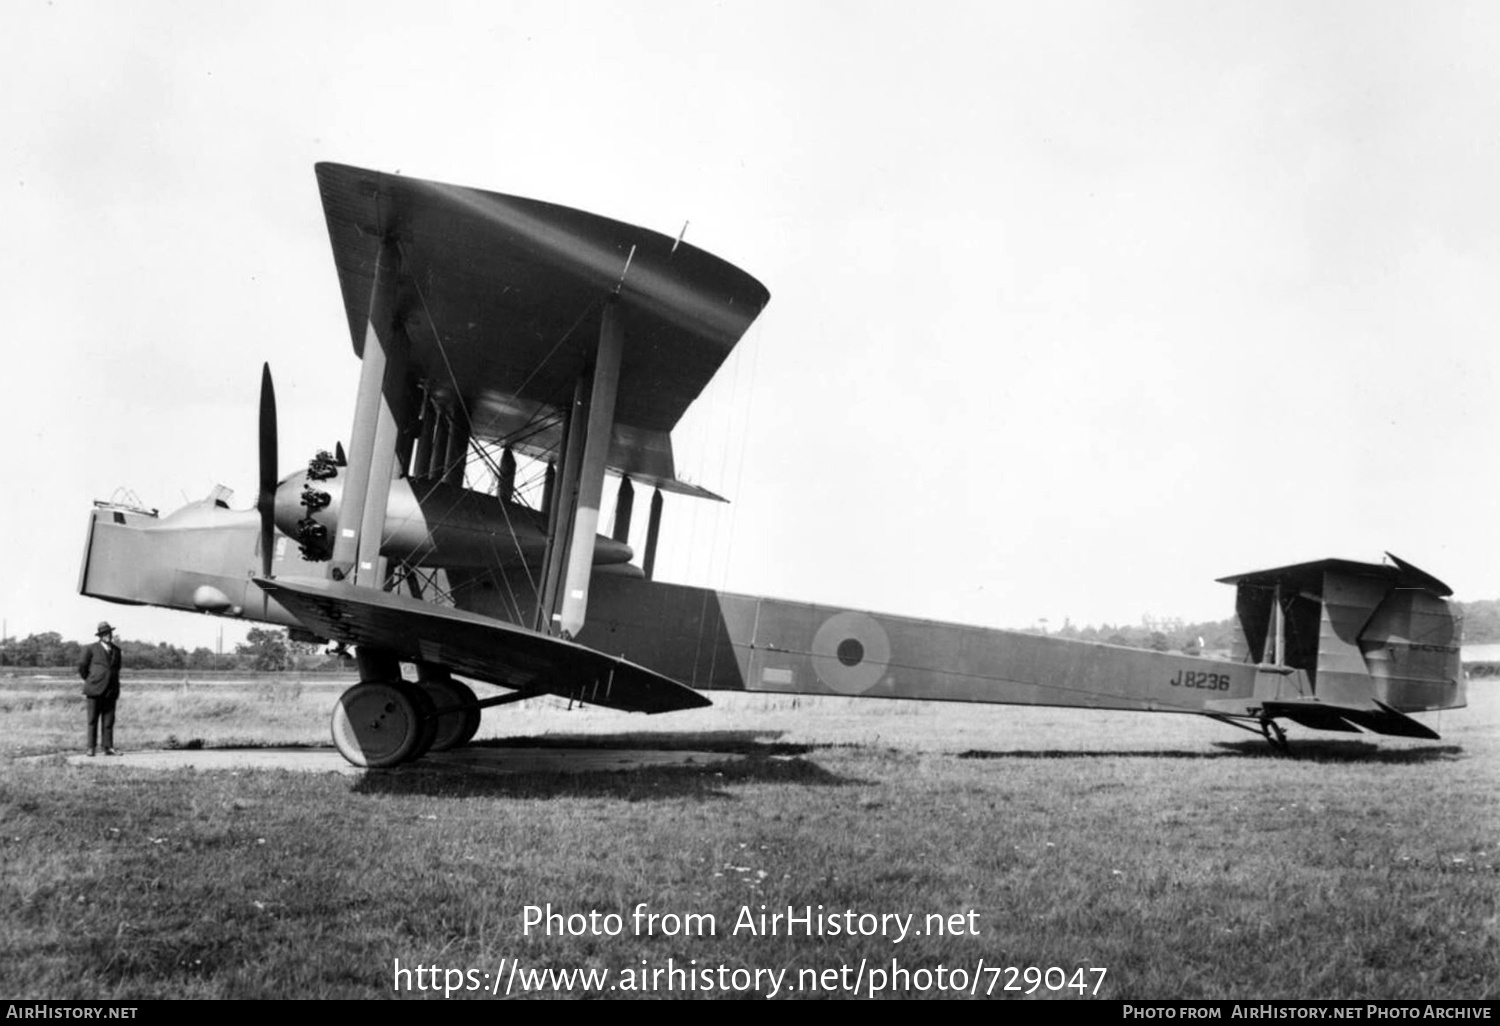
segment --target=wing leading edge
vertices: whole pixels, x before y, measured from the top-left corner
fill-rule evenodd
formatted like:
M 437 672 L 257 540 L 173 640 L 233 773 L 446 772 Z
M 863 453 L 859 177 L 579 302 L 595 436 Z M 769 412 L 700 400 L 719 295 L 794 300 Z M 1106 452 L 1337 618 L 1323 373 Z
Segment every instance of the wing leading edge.
M 627 345 L 623 355 L 608 466 L 641 482 L 698 494 L 691 486 L 676 481 L 669 434 L 770 299 L 768 290 L 752 276 L 714 255 L 660 233 L 571 208 L 524 198 L 323 162 L 316 171 L 355 353 L 362 355 L 377 260 L 383 244 L 393 242 L 399 255 L 394 287 L 396 318 L 410 344 L 411 374 L 434 403 L 464 415 L 474 438 L 505 442 L 529 454 L 555 449 L 559 440 L 555 412 L 572 402 L 574 381 L 594 357 L 596 333 L 588 329 L 608 296 L 617 295 Z
M 459 675 L 525 692 L 546 693 L 620 710 L 656 713 L 710 706 L 711 702 L 697 691 L 641 666 L 583 646 L 538 634 L 497 620 L 403 596 L 330 581 L 280 578 L 256 578 L 256 583 L 314 632 L 343 643 L 376 645 L 405 660 L 441 664 Z

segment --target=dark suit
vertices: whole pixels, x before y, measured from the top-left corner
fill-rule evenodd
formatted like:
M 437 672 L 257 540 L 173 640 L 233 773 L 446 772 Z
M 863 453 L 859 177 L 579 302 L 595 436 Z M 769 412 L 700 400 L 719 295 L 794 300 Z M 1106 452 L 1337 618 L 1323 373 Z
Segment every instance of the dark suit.
M 113 748 L 113 733 L 116 703 L 120 692 L 121 651 L 118 645 L 105 646 L 101 641 L 85 647 L 78 669 L 83 682 L 83 692 L 87 701 L 88 727 L 88 746 L 91 752 L 95 749 L 97 739 L 107 751 Z

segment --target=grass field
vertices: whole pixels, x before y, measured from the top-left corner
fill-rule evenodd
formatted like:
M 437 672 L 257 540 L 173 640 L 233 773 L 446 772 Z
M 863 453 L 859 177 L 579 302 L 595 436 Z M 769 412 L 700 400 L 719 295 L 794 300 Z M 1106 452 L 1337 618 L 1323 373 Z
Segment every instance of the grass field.
M 1062 979 L 1106 998 L 1496 998 L 1500 987 L 1500 683 L 1476 682 L 1469 709 L 1430 719 L 1444 740 L 1356 739 L 1293 729 L 1296 758 L 1276 757 L 1260 739 L 1198 718 L 1012 708 L 717 695 L 714 709 L 650 718 L 541 703 L 488 712 L 478 743 L 736 752 L 738 760 L 621 772 L 496 775 L 425 765 L 362 775 L 138 770 L 111 760 L 75 767 L 47 754 L 79 749 L 83 714 L 71 680 L 0 681 L 0 996 L 21 998 L 342 997 L 410 997 L 487 997 L 544 970 L 609 972 L 604 988 L 643 984 L 651 996 L 717 995 L 741 984 L 783 997 L 871 991 L 881 971 L 890 995 L 946 994 L 962 976 L 964 993 L 1021 996 L 1036 978 L 991 969 L 1039 967 L 1035 997 L 1077 997 Z M 177 744 L 327 744 L 327 713 L 342 683 L 318 682 L 149 683 L 128 681 L 117 738 L 125 749 Z M 733 929 L 740 916 L 822 907 L 824 936 L 769 936 Z M 828 935 L 831 914 L 912 914 L 915 934 Z M 572 934 L 523 925 L 528 905 L 561 913 L 619 914 Z M 583 982 L 540 978 L 533 993 L 584 995 Z M 666 919 L 639 936 L 630 913 L 640 903 Z

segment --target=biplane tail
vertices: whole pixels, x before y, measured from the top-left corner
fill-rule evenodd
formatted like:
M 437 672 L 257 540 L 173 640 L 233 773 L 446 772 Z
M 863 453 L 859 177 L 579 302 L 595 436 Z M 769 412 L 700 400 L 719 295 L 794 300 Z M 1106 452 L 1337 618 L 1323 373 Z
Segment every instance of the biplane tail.
M 1459 657 L 1460 620 L 1446 599 L 1451 593 L 1442 582 L 1393 556 L 1387 565 L 1331 559 L 1235 576 L 1239 644 L 1229 660 L 1135 649 L 983 627 L 952 624 L 668 585 L 614 579 L 600 586 L 584 643 L 607 643 L 697 688 L 1200 714 L 1271 733 L 1279 719 L 1316 729 L 1432 739 L 1438 734 L 1410 714 L 1464 707 L 1467 689 Z
M 1461 664 L 1461 619 L 1448 601 L 1452 589 L 1436 578 L 1388 552 L 1388 564 L 1368 564 L 1330 559 L 1221 578 L 1237 588 L 1236 611 L 1241 643 L 1239 658 L 1283 672 L 1268 673 L 1257 691 L 1265 718 L 1283 718 L 1315 729 L 1346 730 L 1357 728 L 1395 736 L 1437 738 L 1437 734 L 1406 714 L 1466 706 L 1466 683 Z

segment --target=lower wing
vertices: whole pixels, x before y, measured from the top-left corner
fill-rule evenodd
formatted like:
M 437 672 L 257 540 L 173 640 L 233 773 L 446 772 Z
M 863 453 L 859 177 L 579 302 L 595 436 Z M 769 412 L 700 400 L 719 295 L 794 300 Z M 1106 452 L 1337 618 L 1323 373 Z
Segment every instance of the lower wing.
M 395 594 L 319 579 L 257 578 L 255 583 L 300 620 L 313 633 L 348 644 L 382 648 L 404 660 L 442 665 L 458 675 L 526 692 L 552 694 L 610 708 L 653 713 L 711 706 L 711 702 L 698 692 L 649 669 L 599 651 L 490 618 Z

